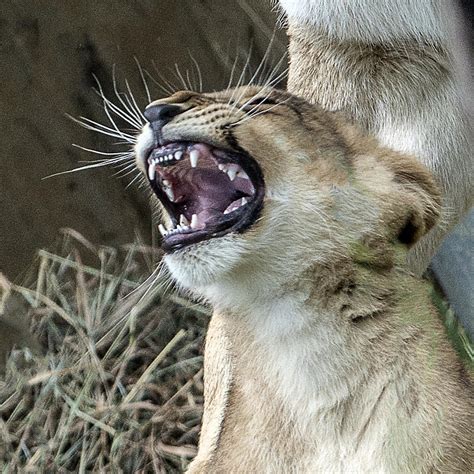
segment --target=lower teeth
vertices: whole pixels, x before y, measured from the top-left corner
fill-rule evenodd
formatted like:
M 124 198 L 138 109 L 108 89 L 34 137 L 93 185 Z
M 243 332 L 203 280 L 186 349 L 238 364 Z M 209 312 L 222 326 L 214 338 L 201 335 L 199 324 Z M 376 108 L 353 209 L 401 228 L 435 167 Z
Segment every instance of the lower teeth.
M 224 210 L 223 214 L 225 215 L 230 213 L 238 209 L 242 206 L 248 203 L 247 199 L 244 197 L 240 199 L 233 202 Z

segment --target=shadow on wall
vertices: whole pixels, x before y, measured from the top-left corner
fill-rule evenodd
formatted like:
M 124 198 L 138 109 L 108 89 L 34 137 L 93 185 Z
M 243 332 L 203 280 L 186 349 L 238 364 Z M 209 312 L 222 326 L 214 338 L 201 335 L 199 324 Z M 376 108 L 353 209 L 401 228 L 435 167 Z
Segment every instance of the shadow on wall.
M 93 170 L 42 180 L 45 176 L 80 166 L 80 161 L 102 158 L 71 147 L 73 143 L 98 150 L 115 151 L 112 140 L 83 129 L 66 117 L 66 112 L 74 117 L 83 116 L 101 122 L 107 121 L 100 100 L 93 90 L 96 76 L 110 98 L 113 94 L 113 67 L 117 64 L 118 77 L 127 78 L 140 106 L 144 107 L 147 101 L 134 58 L 158 80 L 163 76 L 179 89 L 183 88 L 175 68 L 175 63 L 191 81 L 199 82 L 194 62 L 200 65 L 205 89 L 221 89 L 227 85 L 235 58 L 243 65 L 251 44 L 253 50 L 248 70 L 255 70 L 274 33 L 277 15 L 270 10 L 270 2 L 235 0 L 184 0 L 177 2 L 167 0 L 120 2 L 114 0 L 70 2 L 43 0 L 36 2 L 5 0 L 0 13 L 0 53 L 1 57 L 0 122 L 2 141 L 0 160 L 0 186 L 2 190 L 2 204 L 0 208 L 0 270 L 14 279 L 29 266 L 36 249 L 51 245 L 61 227 L 72 227 L 97 244 L 116 245 L 133 241 L 137 233 L 148 243 L 152 237 L 150 212 L 147 194 L 133 186 L 126 189 L 132 175 L 117 180 L 111 168 Z M 278 29 L 272 48 L 273 56 L 279 58 L 287 48 L 285 32 Z M 150 82 L 155 97 L 167 95 L 157 84 Z

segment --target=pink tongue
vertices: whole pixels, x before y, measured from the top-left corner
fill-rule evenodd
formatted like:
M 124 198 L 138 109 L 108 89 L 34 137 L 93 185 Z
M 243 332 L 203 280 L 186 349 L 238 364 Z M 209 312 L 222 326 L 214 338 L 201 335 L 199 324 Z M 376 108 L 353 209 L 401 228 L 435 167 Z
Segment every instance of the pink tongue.
M 206 221 L 214 216 L 222 214 L 231 202 L 238 198 L 237 192 L 225 174 L 219 171 L 201 168 L 189 170 L 188 174 L 183 182 L 187 189 L 182 189 L 184 196 L 192 196 L 187 209 L 189 213 L 198 215 L 200 221 Z M 174 191 L 178 197 L 181 193 L 179 184 Z

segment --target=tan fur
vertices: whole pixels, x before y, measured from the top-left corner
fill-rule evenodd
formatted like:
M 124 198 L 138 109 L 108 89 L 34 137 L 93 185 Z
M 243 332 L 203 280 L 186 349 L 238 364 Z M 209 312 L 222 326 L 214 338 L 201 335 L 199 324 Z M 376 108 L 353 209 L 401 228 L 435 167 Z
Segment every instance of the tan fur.
M 288 90 L 330 110 L 342 110 L 380 139 L 382 144 L 403 152 L 413 154 L 434 173 L 443 193 L 443 215 L 438 225 L 411 250 L 408 257 L 411 268 L 419 275 L 425 270 L 438 246 L 446 234 L 473 205 L 473 183 L 474 169 L 472 131 L 459 96 L 449 45 L 449 12 L 443 8 L 450 2 L 430 0 L 416 2 L 405 0 L 386 2 L 372 2 L 365 0 L 351 0 L 336 2 L 325 0 L 279 0 L 289 14 L 290 62 Z
M 406 250 L 434 226 L 441 206 L 437 186 L 427 170 L 412 157 L 388 150 L 341 117 L 284 92 L 248 88 L 215 94 L 173 96 L 160 102 L 181 104 L 182 112 L 161 129 L 165 141 L 204 141 L 223 148 L 238 146 L 247 151 L 261 166 L 266 186 L 263 210 L 257 221 L 245 232 L 212 239 L 166 255 L 165 261 L 177 284 L 211 303 L 215 310 L 208 333 L 205 356 L 205 407 L 199 451 L 188 473 L 344 473 L 467 472 L 472 469 L 473 401 L 469 378 L 449 344 L 430 300 L 430 288 L 405 267 Z M 237 107 L 253 97 L 268 95 L 280 105 L 260 107 L 256 116 L 249 117 Z M 137 163 L 141 166 L 152 135 L 147 126 L 137 143 Z M 230 97 L 239 105 L 229 106 Z

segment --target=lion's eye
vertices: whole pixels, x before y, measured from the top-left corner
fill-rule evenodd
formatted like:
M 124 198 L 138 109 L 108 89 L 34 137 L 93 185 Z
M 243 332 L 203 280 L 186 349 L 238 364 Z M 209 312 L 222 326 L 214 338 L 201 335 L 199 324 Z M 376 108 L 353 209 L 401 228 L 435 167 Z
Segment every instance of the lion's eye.
M 246 104 L 246 106 L 251 106 L 249 107 L 255 106 L 264 105 L 276 105 L 277 103 L 276 101 L 268 97 L 256 97 Z

